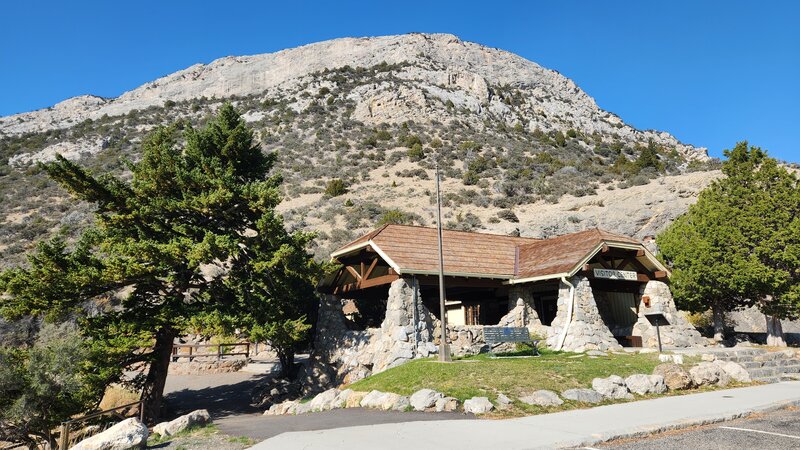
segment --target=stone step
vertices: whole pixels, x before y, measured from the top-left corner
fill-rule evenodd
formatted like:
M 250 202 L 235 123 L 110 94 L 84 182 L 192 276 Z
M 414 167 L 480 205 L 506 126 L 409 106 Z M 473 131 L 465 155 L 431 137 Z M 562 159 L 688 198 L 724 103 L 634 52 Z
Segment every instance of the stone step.
M 784 379 L 781 377 L 776 376 L 774 377 L 768 377 L 756 379 L 754 379 L 754 381 L 758 381 L 764 383 L 776 383 L 781 381 Z

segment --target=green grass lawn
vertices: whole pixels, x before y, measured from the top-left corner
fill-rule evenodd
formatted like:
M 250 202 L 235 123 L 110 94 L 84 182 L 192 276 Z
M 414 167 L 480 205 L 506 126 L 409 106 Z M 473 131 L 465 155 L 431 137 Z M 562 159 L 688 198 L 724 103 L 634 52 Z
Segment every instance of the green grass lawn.
M 347 387 L 359 391 L 377 390 L 409 395 L 422 388 L 430 388 L 463 401 L 474 396 L 485 396 L 494 401 L 498 393 L 502 393 L 514 399 L 539 389 L 548 389 L 557 393 L 572 388 L 590 388 L 593 378 L 614 375 L 625 377 L 637 373 L 650 374 L 659 363 L 657 353 L 639 354 L 614 354 L 604 357 L 591 358 L 585 355 L 578 357 L 573 353 L 558 353 L 545 350 L 540 357 L 513 358 L 507 357 L 494 358 L 485 354 L 459 359 L 451 363 L 440 363 L 433 359 L 416 360 L 356 382 Z M 506 414 L 514 415 L 538 413 L 586 406 L 568 401 L 558 408 L 544 408 L 527 405 L 515 401 L 514 408 Z

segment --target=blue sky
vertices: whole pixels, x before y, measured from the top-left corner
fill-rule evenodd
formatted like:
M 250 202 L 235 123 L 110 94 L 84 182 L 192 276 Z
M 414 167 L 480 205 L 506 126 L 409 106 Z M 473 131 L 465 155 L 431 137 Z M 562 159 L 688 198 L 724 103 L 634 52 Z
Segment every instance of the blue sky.
M 208 2 L 179 0 L 123 2 L 101 1 L 6 1 L 0 13 L 0 115 L 43 108 L 75 95 L 90 94 L 113 97 L 153 79 L 200 62 L 209 62 L 221 56 L 263 53 L 337 37 L 382 35 L 412 32 L 449 32 L 467 40 L 511 51 L 570 77 L 603 107 L 638 128 L 666 130 L 687 143 L 708 147 L 714 157 L 744 139 L 769 150 L 772 156 L 800 163 L 800 149 L 796 136 L 800 128 L 800 1 L 546 1 L 441 2 L 408 0 L 391 2 L 369 1 Z

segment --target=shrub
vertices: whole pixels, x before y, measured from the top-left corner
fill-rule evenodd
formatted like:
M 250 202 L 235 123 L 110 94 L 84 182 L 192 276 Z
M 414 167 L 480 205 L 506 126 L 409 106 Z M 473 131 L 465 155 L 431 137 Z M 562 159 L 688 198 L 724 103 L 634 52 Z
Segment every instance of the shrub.
M 408 157 L 412 161 L 420 161 L 425 157 L 425 153 L 421 144 L 415 142 L 407 152 Z
M 480 176 L 476 173 L 473 171 L 467 170 L 469 171 L 464 172 L 462 179 L 463 184 L 468 185 L 473 185 L 477 184 L 480 180 Z
M 511 210 L 505 209 L 506 210 L 502 210 L 497 213 L 498 218 L 514 223 L 518 223 L 520 221 L 519 220 L 515 213 Z
M 389 209 L 384 212 L 380 217 L 377 223 L 378 226 L 389 224 L 397 224 L 404 225 L 413 223 L 414 219 L 413 215 L 407 213 L 397 209 Z
M 564 135 L 561 131 L 557 131 L 554 136 L 554 138 L 555 142 L 558 147 L 565 147 L 566 143 L 566 139 Z
M 346 186 L 343 180 L 335 178 L 328 181 L 325 188 L 325 195 L 328 197 L 336 197 L 345 194 L 347 190 Z

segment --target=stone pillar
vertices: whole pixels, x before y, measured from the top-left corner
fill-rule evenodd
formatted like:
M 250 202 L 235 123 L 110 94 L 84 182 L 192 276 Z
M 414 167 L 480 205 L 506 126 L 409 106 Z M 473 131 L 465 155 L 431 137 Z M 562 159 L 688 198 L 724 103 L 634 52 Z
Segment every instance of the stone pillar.
M 389 368 L 394 367 L 417 357 L 426 357 L 438 348 L 433 344 L 434 330 L 438 325 L 439 321 L 435 319 L 427 308 L 422 302 L 418 286 L 412 279 L 401 278 L 391 283 L 388 295 L 386 316 L 381 325 L 381 338 L 375 345 L 376 349 L 373 364 L 373 373 L 377 373 Z
M 343 313 L 341 299 L 334 295 L 324 295 L 321 299 L 318 309 L 318 313 L 314 343 L 315 352 L 319 357 L 331 363 L 335 358 L 334 354 L 341 344 L 341 340 L 349 331 L 346 323 L 346 319 Z
M 644 314 L 655 311 L 661 311 L 670 325 L 660 326 L 662 346 L 667 347 L 687 347 L 707 345 L 707 341 L 700 334 L 677 309 L 668 285 L 660 281 L 652 280 L 642 285 L 639 298 L 638 319 L 633 328 L 633 335 L 642 337 L 642 343 L 643 347 L 657 348 L 657 338 L 655 326 L 651 324 Z M 649 297 L 650 307 L 645 306 L 644 296 Z
M 534 306 L 533 296 L 529 286 L 521 285 L 512 285 L 509 290 L 508 298 L 509 304 L 509 312 L 501 318 L 497 325 L 499 326 L 520 327 L 527 327 L 532 331 L 541 329 L 542 325 Z
M 588 278 L 581 275 L 576 275 L 569 280 L 575 288 L 573 313 L 562 350 L 576 352 L 583 352 L 589 350 L 598 350 L 603 351 L 618 350 L 622 348 L 604 322 L 598 310 Z M 562 331 L 568 320 L 567 313 L 570 300 L 569 286 L 562 282 L 559 287 L 559 295 L 557 303 L 557 314 L 551 325 L 550 333 L 547 342 L 549 347 L 555 348 L 560 338 Z

